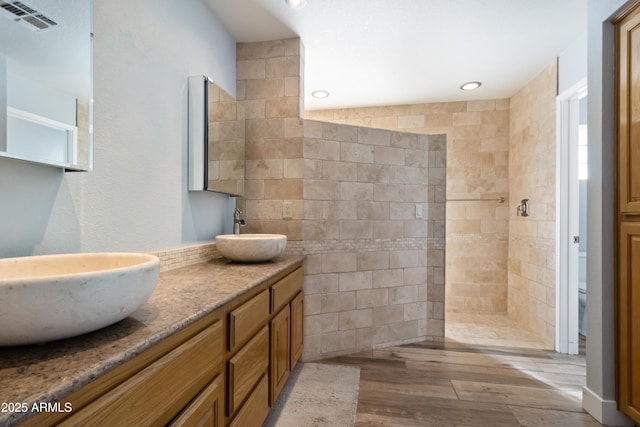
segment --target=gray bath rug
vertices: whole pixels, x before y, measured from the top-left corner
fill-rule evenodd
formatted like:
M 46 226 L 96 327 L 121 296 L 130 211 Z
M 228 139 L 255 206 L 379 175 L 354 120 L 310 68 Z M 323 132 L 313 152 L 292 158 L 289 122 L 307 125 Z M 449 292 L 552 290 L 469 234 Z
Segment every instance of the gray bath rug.
M 299 362 L 293 371 L 262 427 L 352 427 L 355 423 L 359 388 L 360 368 L 347 366 Z

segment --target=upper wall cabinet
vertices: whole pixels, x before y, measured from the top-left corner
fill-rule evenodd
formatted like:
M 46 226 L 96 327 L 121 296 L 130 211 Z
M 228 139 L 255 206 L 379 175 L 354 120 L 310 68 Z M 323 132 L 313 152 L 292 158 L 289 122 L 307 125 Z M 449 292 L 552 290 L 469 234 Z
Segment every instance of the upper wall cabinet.
M 189 191 L 212 191 L 237 196 L 244 196 L 245 158 L 245 121 L 241 104 L 205 76 L 191 76 L 189 82 Z
M 28 0 L 12 1 L 0 1 L 0 156 L 55 166 L 70 170 L 90 170 L 92 166 L 92 0 Z

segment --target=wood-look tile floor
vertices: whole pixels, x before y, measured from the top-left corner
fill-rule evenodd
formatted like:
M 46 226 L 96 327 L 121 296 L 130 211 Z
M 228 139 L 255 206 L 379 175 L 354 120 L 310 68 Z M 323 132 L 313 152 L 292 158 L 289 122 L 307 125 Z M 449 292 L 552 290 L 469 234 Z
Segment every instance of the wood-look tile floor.
M 358 366 L 361 370 L 356 426 L 489 427 L 525 426 L 530 427 L 564 427 L 601 426 L 598 422 L 581 409 L 582 390 L 585 380 L 585 357 L 564 355 L 546 350 L 450 342 L 440 343 L 422 342 L 333 358 L 324 362 Z

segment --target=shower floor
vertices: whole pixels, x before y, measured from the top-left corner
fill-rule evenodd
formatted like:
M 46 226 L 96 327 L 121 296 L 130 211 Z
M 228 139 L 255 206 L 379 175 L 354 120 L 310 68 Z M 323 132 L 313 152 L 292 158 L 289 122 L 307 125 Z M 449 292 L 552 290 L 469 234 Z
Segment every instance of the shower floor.
M 473 344 L 499 346 L 518 347 L 537 349 L 551 349 L 532 334 L 518 326 L 507 314 L 478 314 L 456 313 L 445 313 L 445 341 Z

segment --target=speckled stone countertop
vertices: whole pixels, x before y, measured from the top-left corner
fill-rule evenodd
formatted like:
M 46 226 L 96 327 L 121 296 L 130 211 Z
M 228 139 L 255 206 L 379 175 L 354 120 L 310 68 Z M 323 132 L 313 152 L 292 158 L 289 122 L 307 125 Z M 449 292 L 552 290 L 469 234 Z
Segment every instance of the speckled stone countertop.
M 34 403 L 51 402 L 64 402 L 64 397 L 110 370 L 131 359 L 156 343 L 272 277 L 302 261 L 300 256 L 281 256 L 270 262 L 255 264 L 237 264 L 221 258 L 161 273 L 157 287 L 148 301 L 129 317 L 113 325 L 95 332 L 77 337 L 40 345 L 0 348 L 0 426 L 16 425 L 30 414 L 9 411 L 11 404 L 26 404 L 30 409 Z

